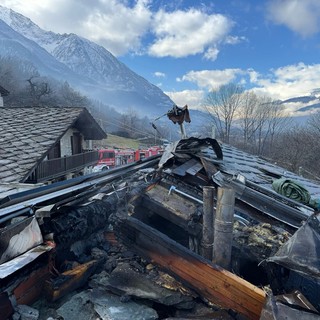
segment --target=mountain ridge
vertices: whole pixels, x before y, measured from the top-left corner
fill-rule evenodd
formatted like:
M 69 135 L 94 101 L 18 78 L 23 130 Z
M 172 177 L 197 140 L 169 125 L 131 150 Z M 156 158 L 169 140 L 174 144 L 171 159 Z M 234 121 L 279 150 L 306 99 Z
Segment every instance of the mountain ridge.
M 43 75 L 48 75 L 61 81 L 66 81 L 73 87 L 81 93 L 96 101 L 100 101 L 105 105 L 113 108 L 119 112 L 124 113 L 132 109 L 136 111 L 138 116 L 147 116 L 151 118 L 155 118 L 172 108 L 173 102 L 162 90 L 131 70 L 110 53 L 107 49 L 89 40 L 72 33 L 59 34 L 42 29 L 28 18 L 12 10 L 0 5 L 0 55 L 8 56 L 14 54 L 20 55 L 21 58 L 34 64 Z M 319 100 L 318 96 L 320 89 L 316 89 L 311 94 L 279 101 L 287 110 L 292 110 L 294 117 L 309 115 L 311 112 L 319 110 Z
M 132 108 L 137 110 L 140 115 L 147 115 L 155 116 L 171 108 L 174 103 L 162 90 L 134 72 L 122 63 L 107 50 L 103 47 L 89 40 L 72 33 L 68 34 L 57 34 L 51 31 L 46 31 L 42 29 L 34 23 L 28 18 L 10 9 L 0 6 L 0 19 L 17 33 L 45 50 L 54 59 L 61 64 L 55 68 L 61 68 L 62 64 L 70 70 L 70 76 L 66 75 L 66 80 L 73 86 L 89 97 L 101 101 L 107 105 L 113 107 L 120 112 L 124 112 L 128 109 Z M 45 68 L 41 68 L 42 72 L 56 77 L 54 70 L 45 70 Z M 51 59 L 47 56 L 42 55 L 43 60 L 48 59 L 52 63 Z M 33 62 L 25 51 L 25 56 Z M 1 55 L 6 52 L 0 50 Z M 7 37 L 6 44 L 10 41 Z M 41 63 L 37 61 L 36 66 Z M 81 76 L 78 79 L 75 75 Z M 35 51 L 40 51 L 37 47 Z

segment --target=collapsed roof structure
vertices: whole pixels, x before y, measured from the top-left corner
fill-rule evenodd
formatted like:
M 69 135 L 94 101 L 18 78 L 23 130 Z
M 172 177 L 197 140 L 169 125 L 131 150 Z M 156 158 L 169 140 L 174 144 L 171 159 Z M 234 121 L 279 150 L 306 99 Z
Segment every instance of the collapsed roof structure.
M 101 266 L 101 259 L 93 259 L 91 249 L 101 243 L 110 247 L 115 243 L 121 243 L 147 261 L 142 267 L 135 264 L 137 269 L 150 270 L 149 262 L 173 276 L 202 300 L 226 310 L 231 309 L 249 319 L 275 319 L 284 312 L 278 305 L 292 313 L 291 319 L 319 317 L 320 307 L 318 295 L 319 289 L 319 217 L 313 204 L 320 198 L 320 186 L 255 156 L 250 155 L 210 138 L 190 138 L 180 140 L 168 146 L 161 158 L 155 157 L 100 173 L 96 173 L 24 192 L 2 199 L 0 207 L 1 244 L 0 251 L 1 310 L 9 317 L 13 312 L 12 295 L 18 305 L 31 303 L 43 292 L 53 300 L 58 300 L 67 293 L 84 284 Z M 204 244 L 204 191 L 205 187 L 212 187 L 214 199 L 213 213 L 217 211 L 217 189 L 233 189 L 235 197 L 231 264 L 229 271 L 201 255 L 215 243 Z M 305 188 L 313 202 L 303 203 L 297 197 L 293 199 L 275 191 L 271 184 L 280 178 L 294 181 Z M 127 277 L 125 286 L 119 282 L 125 273 L 119 271 L 120 262 L 131 260 L 127 256 L 108 264 L 110 275 L 115 272 L 117 281 L 109 278 L 107 288 L 122 295 L 140 295 L 128 287 L 134 277 Z M 296 289 L 309 300 L 310 308 L 297 308 L 297 299 L 291 305 L 286 298 L 275 300 L 274 295 L 290 293 Z M 300 258 L 296 260 L 289 254 L 298 242 Z M 303 250 L 314 253 L 309 256 L 313 263 L 303 259 Z M 67 267 L 67 271 L 60 271 L 67 261 L 77 261 Z M 165 306 L 166 299 L 160 298 L 157 303 Z M 106 263 L 111 256 L 105 255 L 102 260 Z M 230 230 L 222 221 L 220 227 Z M 270 294 L 265 293 L 266 287 L 270 288 Z M 304 270 L 306 264 L 311 267 Z M 303 241 L 299 235 L 303 233 Z

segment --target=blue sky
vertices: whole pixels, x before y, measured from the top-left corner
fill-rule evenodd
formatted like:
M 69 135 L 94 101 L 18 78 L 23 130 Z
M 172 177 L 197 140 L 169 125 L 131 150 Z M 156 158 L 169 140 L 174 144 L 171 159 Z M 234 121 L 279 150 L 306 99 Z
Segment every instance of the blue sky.
M 191 107 L 199 106 L 209 91 L 229 82 L 242 83 L 246 89 L 277 99 L 284 99 L 308 94 L 320 86 L 320 0 L 314 0 L 219 0 L 213 1 L 113 0 L 2 0 L 1 4 L 27 16 L 42 28 L 59 33 L 75 33 L 102 45 L 135 72 L 157 85 L 179 105 L 187 104 Z

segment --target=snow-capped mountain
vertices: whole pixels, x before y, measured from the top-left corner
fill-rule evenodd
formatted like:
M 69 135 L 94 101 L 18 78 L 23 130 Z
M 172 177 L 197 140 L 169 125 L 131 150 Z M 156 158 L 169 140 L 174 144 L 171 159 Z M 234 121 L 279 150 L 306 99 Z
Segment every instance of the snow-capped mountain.
M 14 55 L 26 61 L 32 62 L 43 75 L 48 75 L 61 80 L 66 80 L 75 88 L 93 99 L 100 100 L 105 104 L 115 107 L 120 112 L 133 108 L 141 114 L 153 116 L 166 111 L 172 107 L 173 101 L 157 87 L 135 73 L 118 60 L 105 48 L 75 34 L 59 34 L 43 30 L 28 18 L 10 9 L 0 6 L 0 40 L 1 44 L 0 54 L 6 56 Z
M 0 56 L 8 56 L 20 59 L 26 62 L 29 62 L 36 66 L 39 72 L 46 74 L 59 79 L 66 78 L 75 81 L 79 76 L 73 72 L 65 65 L 56 60 L 52 55 L 32 41 L 24 37 L 12 29 L 7 24 L 0 20 Z

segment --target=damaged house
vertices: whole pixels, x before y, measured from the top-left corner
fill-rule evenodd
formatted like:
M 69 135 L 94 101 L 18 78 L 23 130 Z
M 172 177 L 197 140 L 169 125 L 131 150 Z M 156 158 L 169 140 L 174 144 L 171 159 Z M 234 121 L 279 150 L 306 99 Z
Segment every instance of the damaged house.
M 3 319 L 8 318 L 23 305 L 31 305 L 44 296 L 53 318 L 76 319 L 83 317 L 87 319 L 175 319 L 280 319 L 285 313 L 291 319 L 318 319 L 320 310 L 319 285 L 319 256 L 320 222 L 317 213 L 320 194 L 320 185 L 298 176 L 270 163 L 212 139 L 188 138 L 168 145 L 164 154 L 103 172 L 90 174 L 69 180 L 65 185 L 59 182 L 27 192 L 16 193 L 13 197 L 2 197 L 0 208 L 1 248 L 0 279 L 1 283 L 0 308 Z

